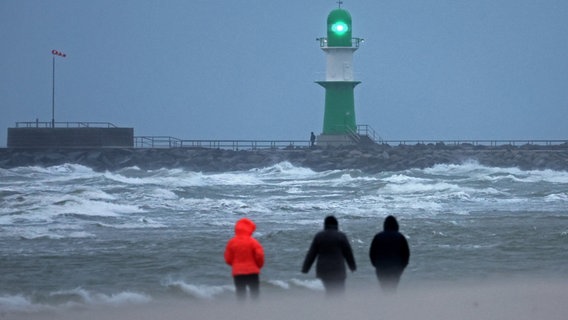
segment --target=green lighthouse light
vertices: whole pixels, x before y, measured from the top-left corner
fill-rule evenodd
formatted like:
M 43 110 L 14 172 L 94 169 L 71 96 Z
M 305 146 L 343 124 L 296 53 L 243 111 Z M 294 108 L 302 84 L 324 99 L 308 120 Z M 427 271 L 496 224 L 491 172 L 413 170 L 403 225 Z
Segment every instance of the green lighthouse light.
M 327 18 L 327 45 L 330 47 L 352 47 L 352 22 L 351 15 L 346 10 L 342 9 L 336 9 L 331 11 Z
M 332 24 L 331 29 L 334 33 L 340 36 L 345 34 L 349 29 L 349 26 L 345 23 L 343 21 L 339 21 Z

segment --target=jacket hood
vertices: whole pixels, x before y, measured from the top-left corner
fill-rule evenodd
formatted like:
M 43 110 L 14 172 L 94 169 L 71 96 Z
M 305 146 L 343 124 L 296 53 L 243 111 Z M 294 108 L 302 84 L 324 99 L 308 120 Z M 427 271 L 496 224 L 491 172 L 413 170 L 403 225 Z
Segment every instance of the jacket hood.
M 399 226 L 397 221 L 395 217 L 390 215 L 385 219 L 384 224 L 384 231 L 397 231 L 399 230 Z
M 235 229 L 235 234 L 238 235 L 251 236 L 255 230 L 257 228 L 256 227 L 255 223 L 251 220 L 247 218 L 242 218 L 236 222 Z
M 332 229 L 337 230 L 338 228 L 338 223 L 337 219 L 333 216 L 327 216 L 324 221 L 324 228 L 325 230 Z

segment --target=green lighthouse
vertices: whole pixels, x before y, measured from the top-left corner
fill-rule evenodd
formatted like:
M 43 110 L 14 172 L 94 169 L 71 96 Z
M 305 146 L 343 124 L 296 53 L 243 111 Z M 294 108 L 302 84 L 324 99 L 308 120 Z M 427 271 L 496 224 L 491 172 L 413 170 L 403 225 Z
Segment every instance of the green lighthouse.
M 326 55 L 326 74 L 325 81 L 317 81 L 325 90 L 325 106 L 323 128 L 322 134 L 318 138 L 318 144 L 341 144 L 354 142 L 352 138 L 357 136 L 357 129 L 354 106 L 354 88 L 361 82 L 354 80 L 353 72 L 353 53 L 357 50 L 362 39 L 352 37 L 352 20 L 349 12 L 341 8 L 337 8 L 329 13 L 327 20 L 327 38 L 319 38 L 320 46 Z

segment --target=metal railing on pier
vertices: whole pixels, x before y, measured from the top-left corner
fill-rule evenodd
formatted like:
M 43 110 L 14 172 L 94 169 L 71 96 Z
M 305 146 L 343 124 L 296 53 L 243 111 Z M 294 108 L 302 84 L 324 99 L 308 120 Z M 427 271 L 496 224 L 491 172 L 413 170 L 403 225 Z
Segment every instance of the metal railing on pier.
M 310 147 L 310 140 L 187 140 L 166 136 L 136 136 L 134 139 L 134 145 L 138 148 L 200 148 L 219 149 L 242 150 L 271 149 L 285 149 L 306 148 Z
M 568 140 L 542 140 L 537 139 L 533 140 L 381 140 L 381 143 L 395 146 L 398 145 L 424 145 L 437 144 L 455 146 L 461 145 L 484 146 L 517 146 L 530 145 L 543 146 L 568 145 Z
M 382 139 L 370 125 L 357 125 L 357 131 L 358 135 L 362 136 L 366 136 L 376 143 L 382 143 L 383 141 Z
M 89 127 L 98 128 L 117 128 L 114 124 L 107 122 L 59 122 L 43 121 L 39 121 L 35 121 L 21 122 L 16 122 L 15 128 L 91 128 Z
M 309 148 L 311 144 L 309 140 L 186 140 L 168 136 L 137 136 L 133 138 L 135 148 L 200 148 L 217 149 L 240 150 L 273 149 L 288 149 Z M 474 146 L 489 146 L 493 147 L 502 146 L 522 146 L 526 145 L 537 146 L 557 146 L 566 145 L 568 148 L 568 140 L 382 140 L 375 135 L 373 141 L 379 145 L 400 146 L 432 145 L 461 146 L 469 145 Z M 369 137 L 373 137 L 369 132 Z
M 172 148 L 181 147 L 181 141 L 183 140 L 174 137 L 168 136 L 134 136 L 134 146 L 138 148 Z

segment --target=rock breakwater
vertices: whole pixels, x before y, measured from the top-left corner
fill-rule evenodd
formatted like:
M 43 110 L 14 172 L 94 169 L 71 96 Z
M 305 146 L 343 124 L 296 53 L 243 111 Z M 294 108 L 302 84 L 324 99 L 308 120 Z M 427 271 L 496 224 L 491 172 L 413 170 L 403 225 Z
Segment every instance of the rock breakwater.
M 550 146 L 532 145 L 514 146 L 510 145 L 496 146 L 452 145 L 434 144 L 392 146 L 386 145 L 375 145 L 366 147 L 306 148 L 247 150 L 230 150 L 198 148 L 145 149 L 141 148 L 55 149 L 38 148 L 32 149 L 7 148 L 0 149 L 0 168 L 10 168 L 22 166 L 40 166 L 44 167 L 69 163 L 84 165 L 99 171 L 107 170 L 111 171 L 127 167 L 138 167 L 144 169 L 181 168 L 193 171 L 212 172 L 246 170 L 271 166 L 280 162 L 288 161 L 296 166 L 305 167 L 318 171 L 341 169 L 358 169 L 369 173 L 431 167 L 437 164 L 459 164 L 469 161 L 475 161 L 485 166 L 498 167 L 517 167 L 523 170 L 540 170 L 547 169 L 568 171 L 568 144 Z

